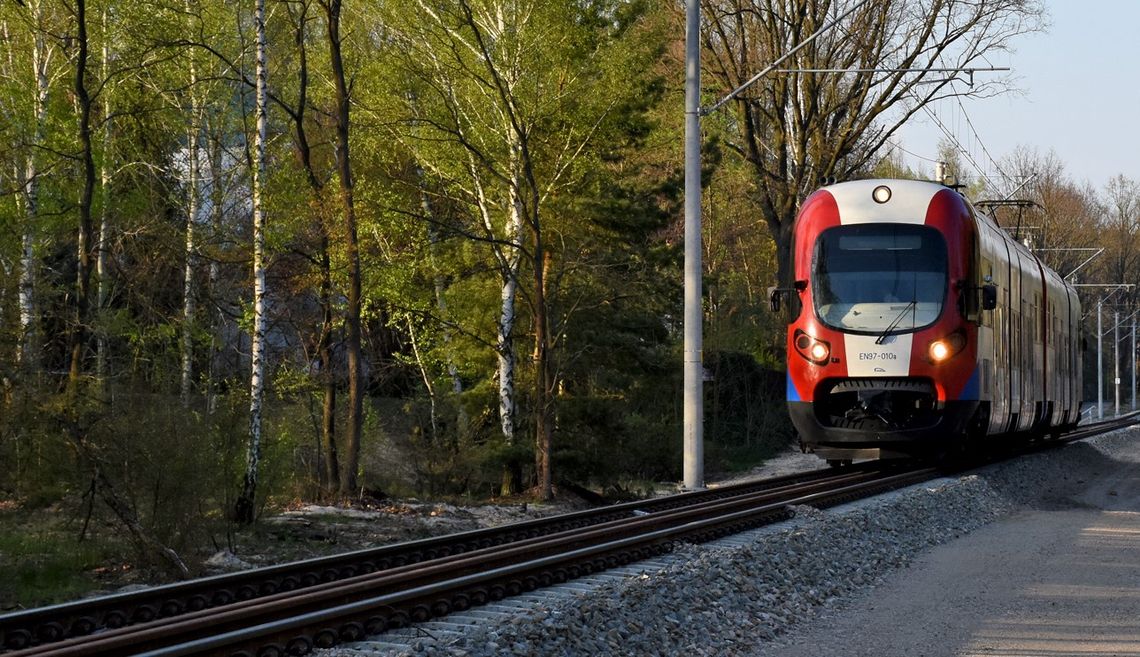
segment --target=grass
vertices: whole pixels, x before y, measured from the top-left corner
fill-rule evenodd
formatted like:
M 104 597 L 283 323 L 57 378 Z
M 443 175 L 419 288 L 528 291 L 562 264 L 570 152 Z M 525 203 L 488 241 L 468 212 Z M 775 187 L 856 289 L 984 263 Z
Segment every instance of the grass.
M 0 611 L 38 606 L 75 599 L 100 588 L 99 575 L 111 560 L 105 547 L 101 547 L 94 541 L 78 541 L 78 531 L 68 531 L 51 516 L 52 511 L 43 511 L 34 515 L 17 511 L 0 513 Z

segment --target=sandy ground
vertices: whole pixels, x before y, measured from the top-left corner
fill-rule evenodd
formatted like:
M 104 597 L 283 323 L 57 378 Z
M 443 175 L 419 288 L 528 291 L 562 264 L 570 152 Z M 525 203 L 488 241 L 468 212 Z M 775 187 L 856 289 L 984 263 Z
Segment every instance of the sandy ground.
M 814 623 L 806 630 L 784 637 L 785 648 L 764 647 L 755 654 L 773 657 L 886 656 L 904 655 L 917 657 L 1140 656 L 1140 443 L 1093 472 L 1071 490 L 1052 497 L 1037 510 L 1023 512 L 927 552 L 907 569 L 894 573 L 881 585 Z
M 825 468 L 827 462 L 812 454 L 803 454 L 797 444 L 787 447 L 761 465 L 757 466 L 746 472 L 720 478 L 713 478 L 706 483 L 709 488 L 808 471 Z

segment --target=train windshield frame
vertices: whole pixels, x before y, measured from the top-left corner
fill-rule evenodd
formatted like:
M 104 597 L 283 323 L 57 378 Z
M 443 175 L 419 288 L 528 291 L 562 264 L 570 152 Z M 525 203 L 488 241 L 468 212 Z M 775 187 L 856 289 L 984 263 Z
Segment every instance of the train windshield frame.
M 865 223 L 832 227 L 820 232 L 813 250 L 811 287 L 815 315 L 828 327 L 845 332 L 860 334 L 902 334 L 920 330 L 934 324 L 940 317 L 948 295 L 948 257 L 946 240 L 937 229 L 920 224 L 888 223 Z

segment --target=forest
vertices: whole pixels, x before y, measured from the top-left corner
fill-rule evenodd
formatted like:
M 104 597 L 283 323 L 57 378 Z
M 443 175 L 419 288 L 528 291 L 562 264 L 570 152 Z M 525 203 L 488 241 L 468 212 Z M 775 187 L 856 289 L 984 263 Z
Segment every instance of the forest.
M 35 550 L 37 530 L 24 520 L 46 510 L 66 519 L 68 542 L 84 542 L 93 517 L 114 527 L 141 565 L 177 578 L 198 572 L 195 554 L 298 499 L 344 504 L 402 496 L 452 500 L 549 499 L 567 484 L 622 498 L 677 480 L 681 470 L 684 4 L 668 0 L 256 0 L 244 4 L 210 0 L 10 0 L 0 3 L 0 518 L 0 556 Z M 1025 197 L 1024 208 L 995 208 L 999 223 L 1020 226 L 1051 267 L 1090 283 L 1134 282 L 1140 269 L 1140 185 L 1123 175 L 1099 185 L 1083 181 L 1043 144 L 1029 144 L 994 163 L 1005 178 L 986 177 L 950 134 L 939 153 L 917 163 L 906 158 L 895 134 L 904 122 L 1016 88 L 1008 74 L 957 76 L 1047 25 L 1045 9 L 1033 0 L 872 0 L 703 121 L 703 268 L 706 467 L 719 473 L 750 467 L 793 441 L 784 408 L 783 319 L 769 310 L 767 289 L 787 279 L 790 230 L 798 202 L 824 181 L 876 176 L 932 178 L 935 159 L 947 162 L 973 198 Z M 710 106 L 854 3 L 824 0 L 708 0 L 702 3 L 702 106 Z M 1105 301 L 1128 317 L 1135 293 L 1124 289 Z

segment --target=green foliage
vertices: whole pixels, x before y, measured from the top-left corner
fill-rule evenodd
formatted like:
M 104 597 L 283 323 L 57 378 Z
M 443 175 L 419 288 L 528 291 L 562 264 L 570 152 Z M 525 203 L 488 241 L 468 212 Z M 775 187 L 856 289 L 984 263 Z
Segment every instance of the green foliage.
M 360 495 L 494 496 L 508 467 L 533 462 L 535 411 L 534 317 L 542 309 L 549 317 L 555 386 L 554 477 L 625 495 L 648 481 L 676 480 L 681 470 L 681 75 L 676 7 L 658 0 L 593 0 L 589 2 L 384 0 L 356 5 L 343 19 L 344 52 L 352 93 L 350 137 L 363 272 L 367 398 Z M 0 497 L 28 513 L 45 509 L 66 521 L 46 529 L 13 521 L 27 536 L 0 535 L 0 553 L 27 550 L 39 565 L 13 577 L 27 590 L 42 587 L 67 595 L 86 580 L 45 581 L 47 569 L 90 571 L 95 558 L 137 562 L 148 574 L 160 567 L 90 489 L 97 469 L 150 536 L 197 561 L 210 549 L 239 540 L 225 520 L 245 467 L 249 417 L 249 329 L 252 299 L 248 146 L 252 139 L 251 7 L 232 3 L 147 3 L 107 0 L 92 7 L 90 88 L 97 89 L 95 157 L 110 179 L 96 194 L 95 216 L 106 217 L 104 299 L 92 318 L 93 340 L 85 346 L 83 398 L 60 397 L 76 307 L 77 129 L 73 102 L 74 18 L 61 4 L 0 2 L 0 273 Z M 724 110 L 705 118 L 704 264 L 707 460 L 710 471 L 748 467 L 791 439 L 784 408 L 784 324 L 767 309 L 767 287 L 776 283 L 783 234 L 801 194 L 822 175 L 927 176 L 875 145 L 891 135 L 890 123 L 873 121 L 849 76 L 781 75 L 755 87 L 747 115 Z M 269 371 L 259 510 L 320 497 L 322 407 L 326 381 L 342 394 L 346 383 L 343 339 L 348 255 L 335 166 L 334 94 L 325 21 L 316 2 L 278 4 L 268 17 L 271 103 L 265 200 L 269 250 Z M 1028 162 L 1023 171 L 1043 172 L 1031 187 L 1056 246 L 1110 247 L 1088 275 L 1115 281 L 1135 277 L 1134 208 L 1108 212 L 1096 195 Z M 793 3 L 771 9 L 789 19 L 768 25 L 746 11 L 715 14 L 740 25 L 709 36 L 714 52 L 741 66 L 709 70 L 715 86 L 731 88 L 762 60 L 768 28 L 795 30 L 814 13 Z M 497 335 L 505 279 L 520 282 L 508 349 L 516 359 L 517 439 L 510 445 L 500 428 Z M 32 246 L 38 365 L 24 369 L 16 355 L 22 338 L 18 306 L 23 236 Z M 192 140 L 212 164 L 203 185 L 205 209 L 195 226 L 196 250 L 188 259 L 186 157 Z M 31 59 L 39 37 L 49 53 L 44 121 L 37 129 Z M 189 322 L 194 386 L 188 399 L 177 399 L 183 331 Z M 823 40 L 798 54 L 799 64 L 825 63 L 856 42 Z M 28 217 L 22 177 L 33 159 L 38 173 L 39 209 Z M 789 128 L 772 103 L 802 99 L 806 127 Z M 330 363 L 319 362 L 325 302 L 332 315 Z M 196 315 L 182 317 L 188 260 Z M 77 541 L 88 513 L 99 550 Z M 1122 203 L 1136 191 L 1122 179 L 1107 196 Z M 536 305 L 535 268 L 544 272 L 546 308 Z M 201 135 L 188 136 L 192 107 L 200 107 Z M 307 135 L 311 171 L 304 166 L 297 122 Z M 334 414 L 339 439 L 345 416 L 343 393 Z M 547 261 L 534 257 L 534 237 L 542 233 Z M 518 197 L 524 229 L 509 224 Z M 321 290 L 326 254 L 331 290 Z
M 0 407 L 0 460 L 6 467 L 0 469 L 0 494 L 9 499 L 15 499 L 32 509 L 45 508 L 81 487 L 74 479 L 71 453 L 59 426 L 45 415 L 40 395 L 48 395 L 48 391 L 27 381 L 17 381 L 20 385 L 6 395 Z
M 213 433 L 213 418 L 204 418 L 149 392 L 118 390 L 103 396 L 92 387 L 81 389 L 77 399 L 60 398 L 41 388 L 36 395 L 13 399 L 0 417 L 0 454 L 8 464 L 0 481 L 0 509 L 13 509 L 21 515 L 12 524 L 8 546 L 23 540 L 38 543 L 12 572 L 13 595 L 23 599 L 19 582 L 41 584 L 46 587 L 42 601 L 95 585 L 89 579 L 94 563 L 111 568 L 124 563 L 144 581 L 168 571 L 169 566 L 153 549 L 159 543 L 183 555 L 193 568 L 225 531 L 219 508 L 231 486 L 225 475 L 225 462 L 234 456 L 222 433 Z
M 668 9 L 656 1 L 533 4 L 487 34 L 487 56 L 441 46 L 475 37 L 473 24 L 423 21 L 425 6 L 462 18 L 462 7 L 381 2 L 345 16 L 345 61 L 354 79 L 352 131 L 370 343 L 370 389 L 393 397 L 375 400 L 370 478 L 379 489 L 452 492 L 485 489 L 507 460 L 530 459 L 529 447 L 501 443 L 497 418 L 495 337 L 503 275 L 491 242 L 504 239 L 512 138 L 486 66 L 499 67 L 525 131 L 541 206 L 527 211 L 542 224 L 551 256 L 547 281 L 560 409 L 556 456 L 574 475 L 595 480 L 624 476 L 619 467 L 598 466 L 629 461 L 645 476 L 668 477 L 676 468 L 675 448 L 643 436 L 674 431 L 679 258 L 671 231 L 679 209 L 678 118 L 664 102 L 671 83 L 664 56 L 671 36 Z M 141 6 L 131 0 L 112 0 L 93 9 L 91 86 L 98 89 L 96 159 L 109 170 L 109 186 L 96 194 L 96 215 L 108 214 L 106 301 L 93 318 L 105 352 L 98 389 L 110 396 L 85 434 L 117 483 L 138 497 L 143 518 L 166 508 L 184 518 L 187 492 L 158 468 L 159 460 L 178 454 L 166 471 L 187 482 L 198 469 L 218 473 L 209 483 L 211 504 L 225 508 L 225 487 L 242 467 L 248 358 L 249 242 L 246 153 L 250 124 L 250 65 L 247 9 L 219 4 Z M 317 295 L 321 231 L 330 237 L 333 313 L 343 313 L 345 238 L 335 199 L 328 50 L 320 12 L 292 5 L 270 16 L 271 88 L 269 174 L 264 193 L 269 220 L 273 379 L 265 451 L 270 488 L 265 497 L 314 495 L 322 388 L 314 366 L 321 318 Z M 53 8 L 35 25 L 26 6 L 8 3 L 0 9 L 14 39 L 4 45 L 0 100 L 6 118 L 3 177 L 33 151 L 41 156 L 40 216 L 34 231 L 46 370 L 63 371 L 73 298 L 74 263 L 75 133 L 62 40 L 72 17 Z M 69 434 L 41 417 L 39 423 L 6 423 L 2 454 L 19 462 L 3 484 L 28 500 L 36 488 L 45 500 L 61 499 L 82 482 L 82 458 L 69 452 Z M 0 200 L 0 259 L 1 364 L 8 381 L 7 418 L 31 418 L 41 411 L 43 391 L 15 372 L 16 278 L 24 219 L 18 195 L 2 194 Z M 197 316 L 182 318 L 186 233 L 185 130 L 193 106 L 202 107 L 202 159 L 221 148 L 222 171 L 213 172 L 225 208 L 195 224 L 197 252 L 191 266 Z M 499 245 L 524 254 L 513 350 L 519 361 L 520 433 L 532 426 L 534 403 L 530 368 L 533 262 L 526 264 L 527 245 Z M 53 53 L 42 148 L 32 144 L 30 50 L 39 29 Z M 180 336 L 190 321 L 196 387 L 188 408 L 171 401 L 181 367 Z M 317 188 L 301 165 L 293 120 L 303 110 Z M 188 441 L 165 453 L 154 445 L 163 434 Z M 156 520 L 148 528 L 178 544 L 177 530 Z M 342 353 L 328 365 L 336 385 L 344 386 Z M 302 45 L 309 75 L 304 105 L 299 71 Z M 649 442 L 653 459 L 616 458 L 639 449 Z M 615 443 L 590 435 L 603 429 L 623 436 Z M 470 3 L 473 12 L 495 14 L 493 3 Z M 221 410 L 205 413 L 207 391 Z M 85 368 L 96 369 L 91 343 Z
M 0 511 L 0 524 L 5 528 L 0 533 L 0 568 L 5 574 L 0 580 L 0 609 L 35 606 L 68 601 L 82 596 L 100 587 L 96 575 L 98 570 L 121 559 L 122 555 L 109 548 L 107 542 L 81 541 L 76 540 L 75 517 L 62 521 L 58 516 L 62 513 L 58 508 L 47 512 L 40 510 L 33 515 L 22 511 Z
M 793 434 L 785 406 L 786 375 L 783 371 L 766 368 L 748 354 L 729 352 L 716 352 L 706 355 L 705 367 L 712 375 L 712 381 L 706 384 L 706 429 L 708 437 L 707 465 L 714 470 L 732 470 L 743 469 L 775 454 L 791 442 Z
M 630 391 L 627 395 L 577 397 L 565 396 L 559 400 L 559 426 L 561 439 L 555 452 L 556 471 L 560 479 L 605 488 L 630 478 L 653 481 L 669 481 L 677 478 L 681 465 L 680 441 L 676 437 L 681 435 L 680 417 L 675 413 L 661 414 L 661 400 L 679 402 L 680 376 L 660 378 L 655 384 Z
M 118 394 L 112 411 L 94 425 L 87 438 L 108 478 L 131 503 L 143 526 L 160 542 L 181 553 L 209 543 L 209 536 L 221 530 L 220 510 L 232 485 L 224 474 L 233 468 L 227 464 L 240 456 L 242 443 L 231 439 L 233 428 L 241 416 L 222 409 L 212 417 L 183 409 L 168 396 L 137 392 Z

